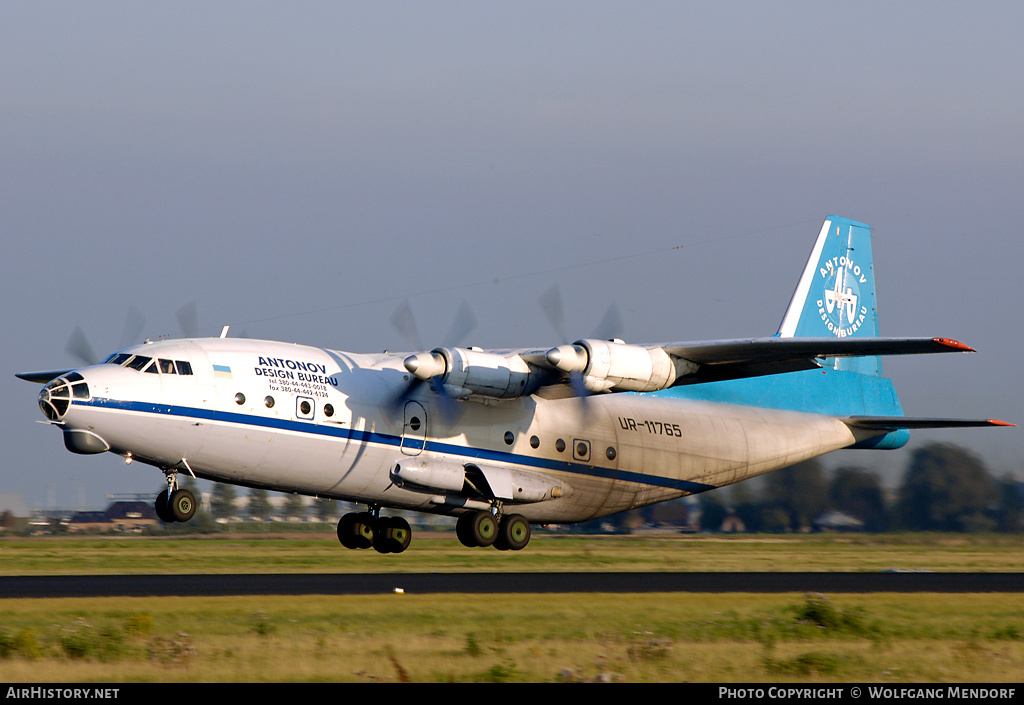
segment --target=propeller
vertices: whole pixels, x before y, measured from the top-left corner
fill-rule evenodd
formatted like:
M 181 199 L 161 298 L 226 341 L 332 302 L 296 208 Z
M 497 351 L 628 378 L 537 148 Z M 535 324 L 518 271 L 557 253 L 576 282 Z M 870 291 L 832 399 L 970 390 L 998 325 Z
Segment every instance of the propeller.
M 588 399 L 594 393 L 586 387 L 584 373 L 587 363 L 586 351 L 580 346 L 570 342 L 565 330 L 565 317 L 559 285 L 555 284 L 543 292 L 539 299 L 539 304 L 562 343 L 548 352 L 547 358 L 550 363 L 567 375 L 569 385 L 575 397 L 580 400 L 580 407 L 585 420 L 588 416 Z M 602 317 L 592 337 L 607 340 L 619 338 L 623 327 L 623 319 L 617 306 L 613 303 Z
M 185 338 L 194 338 L 199 336 L 199 329 L 197 309 L 195 302 L 190 302 L 177 311 L 176 316 L 180 327 Z
M 416 357 L 425 360 L 434 357 L 423 346 L 416 321 L 409 302 L 405 299 L 391 316 L 390 322 L 410 346 Z M 443 384 L 433 376 L 426 380 L 411 373 L 408 384 L 393 395 L 386 405 L 395 413 L 423 382 L 428 382 L 440 401 L 443 414 L 450 417 L 455 409 L 454 400 L 446 391 Z M 448 332 L 439 347 L 458 347 L 477 326 L 477 319 L 468 303 L 463 301 Z M 416 365 L 413 361 L 406 365 L 410 372 L 415 371 Z
M 88 366 L 98 364 L 101 360 L 95 351 L 81 327 L 77 326 L 72 331 L 65 349 L 72 356 Z M 145 318 L 139 309 L 134 305 L 130 305 L 127 314 L 118 349 L 128 347 L 138 342 L 145 325 Z
M 88 338 L 80 326 L 76 326 L 72 331 L 65 349 L 72 356 L 87 366 L 99 364 L 101 357 L 97 355 Z M 140 309 L 133 304 L 128 309 L 119 344 L 117 349 L 122 349 L 139 343 L 146 325 L 146 320 Z M 177 311 L 176 316 L 184 337 L 197 337 L 199 328 L 198 324 L 197 305 L 192 301 Z

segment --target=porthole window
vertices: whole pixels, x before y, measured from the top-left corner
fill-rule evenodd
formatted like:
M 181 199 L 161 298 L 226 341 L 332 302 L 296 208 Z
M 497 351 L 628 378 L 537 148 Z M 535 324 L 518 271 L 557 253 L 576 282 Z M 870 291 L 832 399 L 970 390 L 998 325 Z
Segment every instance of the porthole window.
M 421 421 L 417 416 L 413 416 L 409 422 L 409 426 L 412 431 L 418 431 L 421 426 Z
M 332 417 L 334 414 L 334 410 L 333 405 L 328 403 L 324 405 L 323 410 L 324 414 L 328 417 Z
M 513 445 L 515 438 L 514 434 L 510 431 L 506 431 L 504 435 L 504 442 L 508 445 Z
M 268 409 L 273 407 L 275 403 L 275 401 L 273 397 L 269 395 L 265 397 L 265 404 Z
M 237 405 L 242 405 L 245 403 L 245 397 L 243 393 L 240 392 L 235 395 L 234 399 Z
M 563 439 L 556 439 L 555 445 L 556 451 L 560 452 L 564 452 L 566 445 Z
M 610 460 L 614 460 L 616 456 L 616 450 L 612 447 L 608 447 L 606 451 L 606 457 Z
M 535 435 L 530 437 L 530 444 L 533 449 L 537 449 L 540 444 L 540 439 Z
M 295 413 L 298 418 L 306 420 L 313 420 L 315 411 L 315 401 L 309 397 L 297 397 L 296 400 Z

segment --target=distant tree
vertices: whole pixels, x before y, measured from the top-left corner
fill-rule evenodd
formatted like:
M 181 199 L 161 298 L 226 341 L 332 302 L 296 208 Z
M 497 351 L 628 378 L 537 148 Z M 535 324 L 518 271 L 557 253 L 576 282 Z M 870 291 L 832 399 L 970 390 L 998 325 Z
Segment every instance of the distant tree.
M 862 468 L 852 467 L 841 467 L 836 470 L 829 486 L 829 499 L 832 507 L 864 522 L 864 530 L 874 532 L 886 531 L 889 527 L 889 513 L 886 505 L 883 486 L 878 475 Z
M 816 458 L 775 471 L 766 476 L 764 498 L 765 503 L 775 509 L 781 509 L 787 519 L 783 522 L 781 513 L 768 509 L 767 517 L 771 517 L 772 528 L 764 527 L 768 530 L 778 530 L 785 527 L 776 527 L 780 523 L 787 523 L 789 529 L 796 531 L 811 527 L 814 520 L 828 508 L 828 485 L 822 465 Z
M 286 496 L 283 511 L 286 518 L 304 518 L 307 514 L 307 510 L 302 495 L 291 493 Z
M 226 483 L 219 482 L 214 484 L 211 496 L 211 509 L 213 516 L 217 519 L 233 519 L 237 514 L 236 500 L 237 494 L 234 486 Z
M 315 515 L 322 521 L 327 522 L 331 522 L 337 518 L 340 509 L 339 502 L 328 498 L 319 497 L 315 501 Z
M 944 531 L 966 531 L 989 530 L 996 528 L 996 521 L 991 517 L 994 497 L 994 483 L 981 460 L 963 448 L 948 444 L 931 444 L 914 451 L 900 489 L 898 505 L 898 519 L 901 527 L 913 530 Z
M 271 514 L 271 507 L 267 491 L 262 489 L 251 489 L 248 496 L 247 513 L 254 518 L 263 521 L 267 520 Z
M 998 481 L 996 490 L 997 504 L 997 530 L 1004 532 L 1021 532 L 1024 528 L 1024 484 L 1010 477 L 1005 477 Z
M 721 490 L 701 493 L 698 497 L 698 502 L 700 509 L 700 528 L 704 531 L 719 531 L 722 527 L 724 520 L 728 514 L 728 510 L 721 496 Z

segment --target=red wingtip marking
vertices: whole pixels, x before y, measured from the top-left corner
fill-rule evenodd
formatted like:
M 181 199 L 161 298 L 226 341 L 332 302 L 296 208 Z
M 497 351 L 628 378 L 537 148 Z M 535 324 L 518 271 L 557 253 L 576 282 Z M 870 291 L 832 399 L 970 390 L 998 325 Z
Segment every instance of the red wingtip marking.
M 939 344 L 958 350 L 968 352 L 975 352 L 974 349 L 956 340 L 945 338 L 934 338 L 933 341 Z
M 1015 427 L 1015 424 L 994 419 L 988 419 L 988 423 L 995 426 L 1002 426 Z

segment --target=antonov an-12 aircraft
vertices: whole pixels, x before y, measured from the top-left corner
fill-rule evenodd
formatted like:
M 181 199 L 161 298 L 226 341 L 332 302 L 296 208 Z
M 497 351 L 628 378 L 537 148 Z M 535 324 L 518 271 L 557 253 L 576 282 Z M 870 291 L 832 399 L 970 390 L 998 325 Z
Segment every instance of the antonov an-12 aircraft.
M 61 430 L 66 448 L 80 454 L 112 453 L 157 468 L 166 476 L 167 487 L 156 499 L 156 512 L 166 522 L 190 520 L 196 508 L 195 496 L 178 485 L 178 473 L 220 482 L 347 501 L 368 507 L 341 517 L 336 531 L 343 546 L 396 554 L 409 547 L 412 532 L 405 518 L 381 514 L 384 507 L 457 516 L 457 536 L 465 546 L 519 550 L 529 543 L 532 524 L 574 523 L 721 487 L 843 448 L 894 448 L 904 445 L 913 428 L 1010 425 L 996 420 L 905 417 L 891 381 L 881 376 L 879 356 L 972 351 L 949 338 L 881 338 L 878 331 L 869 226 L 839 216 L 826 218 L 776 335 L 750 339 L 642 344 L 594 338 L 537 349 L 495 350 L 452 346 L 408 353 L 357 354 L 286 343 L 227 337 L 151 341 L 110 354 L 102 363 L 73 370 L 18 374 L 20 378 L 44 384 L 37 401 L 48 422 Z

